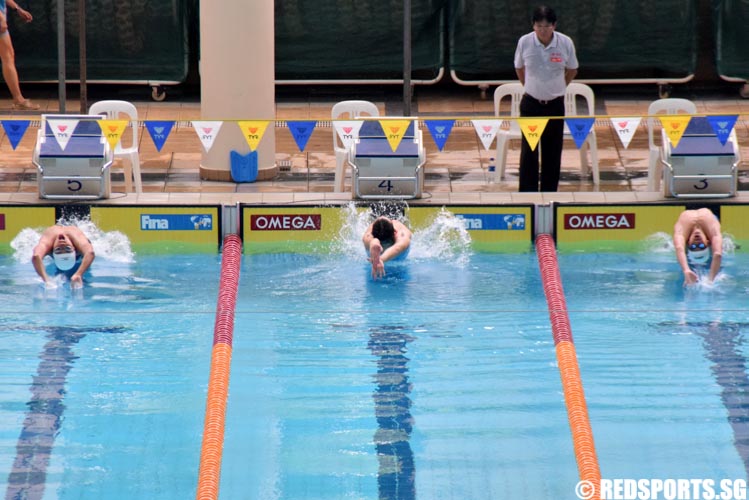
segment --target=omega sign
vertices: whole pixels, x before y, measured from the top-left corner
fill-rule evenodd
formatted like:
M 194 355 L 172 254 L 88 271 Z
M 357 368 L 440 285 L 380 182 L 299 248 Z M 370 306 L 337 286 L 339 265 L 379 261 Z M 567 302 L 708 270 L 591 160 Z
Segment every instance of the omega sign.
M 293 214 L 291 215 L 251 215 L 251 230 L 256 231 L 275 231 L 298 230 L 321 230 L 321 214 Z
M 635 213 L 586 214 L 580 214 L 565 214 L 564 219 L 564 229 L 569 230 L 598 229 L 635 229 Z

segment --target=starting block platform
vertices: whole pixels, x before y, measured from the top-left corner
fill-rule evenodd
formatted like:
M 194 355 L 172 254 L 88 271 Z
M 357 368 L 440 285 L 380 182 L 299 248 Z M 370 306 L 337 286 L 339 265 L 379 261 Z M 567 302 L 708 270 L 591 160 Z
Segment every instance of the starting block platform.
M 426 156 L 422 140 L 421 130 L 418 129 L 416 119 L 412 121 L 398 146 L 394 152 L 378 123 L 370 122 L 363 126 L 358 139 L 350 148 L 348 160 L 352 168 L 352 184 L 355 197 L 362 199 L 408 199 L 421 198 L 424 184 L 424 167 Z M 392 117 L 381 117 L 381 119 L 392 119 Z
M 38 169 L 37 178 L 40 198 L 51 199 L 96 199 L 109 198 L 111 191 L 111 179 L 110 170 L 113 160 L 113 154 L 98 124 L 94 121 L 103 118 L 93 115 L 42 115 L 42 123 L 38 133 L 32 160 Z M 53 130 L 48 120 L 80 120 L 73 131 L 63 130 Z M 63 149 L 56 134 L 70 134 Z

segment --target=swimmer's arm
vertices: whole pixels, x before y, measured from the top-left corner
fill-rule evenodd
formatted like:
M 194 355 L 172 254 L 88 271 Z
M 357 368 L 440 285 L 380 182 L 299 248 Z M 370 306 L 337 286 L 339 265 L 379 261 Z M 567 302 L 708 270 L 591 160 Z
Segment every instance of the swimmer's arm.
M 712 257 L 711 265 L 709 275 L 711 282 L 717 275 L 719 273 L 722 261 L 722 236 L 719 231 L 718 233 L 714 235 L 711 241 Z
M 686 239 L 682 231 L 682 226 L 677 222 L 674 229 L 673 244 L 676 255 L 677 261 L 681 269 L 684 276 L 684 284 L 687 285 L 693 284 L 697 282 L 698 278 L 695 272 L 689 267 L 685 249 L 686 247 Z
M 403 230 L 399 236 L 398 240 L 390 247 L 383 252 L 381 257 L 383 262 L 390 260 L 397 257 L 406 250 L 409 246 L 411 242 L 411 232 L 407 230 Z
M 374 238 L 371 231 L 371 226 L 365 233 L 362 237 L 362 241 L 366 250 L 369 251 L 371 243 Z
M 93 262 L 95 258 L 95 254 L 92 247 L 91 249 L 83 253 L 81 264 L 76 272 L 71 278 L 73 280 L 77 277 L 75 276 L 81 277 L 86 272 Z
M 43 262 L 44 257 L 51 253 L 53 247 L 54 237 L 50 232 L 45 231 L 37 244 L 34 248 L 32 255 L 32 265 L 39 276 L 43 279 L 45 283 L 49 282 L 49 277 L 46 272 Z
M 673 241 L 673 245 L 680 268 L 686 273 L 689 269 L 686 254 L 686 238 L 683 229 L 683 224 L 679 223 L 682 221 L 677 221 L 674 228 Z
M 34 268 L 37 273 L 43 280 L 46 284 L 49 280 L 49 277 L 46 272 L 43 262 L 44 258 L 47 254 L 45 247 L 40 243 L 34 249 L 32 256 L 32 263 Z
M 81 264 L 76 272 L 71 277 L 71 282 L 82 284 L 82 275 L 86 272 L 93 262 L 95 258 L 95 254 L 93 246 L 85 236 L 81 237 L 76 236 L 73 240 L 77 250 L 82 256 Z

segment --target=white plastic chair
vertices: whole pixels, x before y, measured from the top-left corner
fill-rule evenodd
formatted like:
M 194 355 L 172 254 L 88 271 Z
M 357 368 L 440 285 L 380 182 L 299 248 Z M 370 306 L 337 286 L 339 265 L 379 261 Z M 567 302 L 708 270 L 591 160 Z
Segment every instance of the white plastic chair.
M 657 100 L 651 103 L 648 109 L 648 117 L 647 121 L 648 133 L 649 156 L 648 171 L 648 191 L 659 191 L 662 174 L 662 167 L 660 160 L 662 153 L 662 143 L 656 143 L 655 137 L 656 123 L 661 123 L 654 115 L 661 113 L 670 114 L 686 114 L 691 115 L 696 114 L 696 106 L 693 102 L 686 99 L 676 98 L 666 98 Z M 658 136 L 660 140 L 660 134 Z
M 125 188 L 127 192 L 132 191 L 132 184 L 134 179 L 136 193 L 142 193 L 142 182 L 140 168 L 138 146 L 138 117 L 136 108 L 132 103 L 124 101 L 114 100 L 104 100 L 92 104 L 89 110 L 89 114 L 94 115 L 106 115 L 107 119 L 114 119 L 112 120 L 125 119 L 119 115 L 125 115 L 130 122 L 130 128 L 132 131 L 132 137 L 128 146 L 124 146 L 123 143 L 126 134 L 124 133 L 114 152 L 114 157 L 128 160 L 123 166 L 125 182 Z
M 510 140 L 522 138 L 522 133 L 516 120 L 509 120 L 509 128 L 502 128 L 498 131 L 496 147 L 496 157 L 497 173 L 500 179 L 504 178 L 507 154 Z M 509 98 L 510 100 L 510 117 L 520 117 L 520 102 L 524 93 L 524 86 L 520 83 L 509 83 L 498 86 L 494 93 L 494 109 L 496 117 L 500 117 L 500 105 L 503 100 Z
M 338 119 L 354 119 L 364 115 L 375 117 L 379 116 L 379 111 L 376 105 L 372 102 L 360 100 L 349 100 L 336 103 L 332 109 L 331 116 L 333 120 Z M 334 126 L 333 129 L 333 144 L 336 160 L 336 166 L 334 184 L 334 192 L 343 192 L 345 181 L 345 170 L 348 150 L 343 144 Z
M 589 86 L 581 83 L 571 82 L 567 87 L 565 95 L 565 114 L 570 117 L 579 116 L 595 116 L 595 99 L 593 91 Z M 592 127 L 585 141 L 579 150 L 581 170 L 583 175 L 589 175 L 592 167 L 592 177 L 595 188 L 598 189 L 600 182 L 597 142 L 595 127 Z M 587 109 L 583 112 L 579 112 L 577 106 L 577 96 L 582 97 L 586 104 Z M 566 123 L 565 124 L 565 138 L 574 141 Z M 589 165 L 587 151 L 590 151 L 590 163 Z

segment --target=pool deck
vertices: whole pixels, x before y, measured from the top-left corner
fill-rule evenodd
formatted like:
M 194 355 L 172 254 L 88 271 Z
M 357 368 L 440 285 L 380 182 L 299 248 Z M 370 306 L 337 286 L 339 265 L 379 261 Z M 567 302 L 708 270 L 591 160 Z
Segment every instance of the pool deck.
M 492 87 L 487 97 L 476 88 L 416 87 L 411 112 L 422 119 L 453 118 L 458 120 L 441 153 L 427 132 L 423 132 L 427 154 L 424 197 L 410 203 L 431 205 L 536 203 L 563 202 L 595 203 L 674 202 L 659 192 L 647 192 L 648 137 L 644 119 L 628 148 L 624 148 L 604 117 L 646 116 L 649 103 L 658 98 L 657 86 L 630 91 L 596 86 L 596 123 L 601 183 L 597 191 L 590 178 L 581 177 L 579 156 L 574 145 L 566 140 L 559 193 L 517 193 L 519 141 L 511 141 L 505 181 L 488 185 L 486 175 L 489 158 L 495 156 L 494 143 L 490 151 L 485 150 L 469 120 L 476 118 L 493 118 Z M 122 172 L 116 163 L 112 176 L 112 197 L 94 203 L 119 204 L 224 204 L 245 203 L 283 205 L 341 203 L 352 199 L 349 178 L 345 193 L 333 193 L 335 158 L 332 148 L 332 127 L 319 123 L 302 154 L 285 126 L 277 128 L 275 136 L 278 172 L 272 180 L 247 183 L 208 181 L 200 178 L 202 147 L 189 121 L 202 119 L 198 98 L 168 98 L 163 102 L 151 101 L 146 86 L 134 99 L 121 96 L 116 89 L 103 87 L 90 102 L 102 99 L 128 99 L 138 107 L 139 120 L 174 120 L 178 122 L 159 153 L 143 126 L 139 133 L 143 194 L 125 193 Z M 404 114 L 398 92 L 388 89 L 326 87 L 305 89 L 278 89 L 276 103 L 276 119 L 329 121 L 332 105 L 341 100 L 366 99 L 376 103 L 382 115 L 397 116 Z M 35 167 L 31 161 L 40 112 L 12 112 L 9 99 L 0 99 L 0 119 L 31 119 L 32 124 L 14 151 L 3 129 L 0 135 L 0 203 L 23 204 L 61 203 L 38 198 Z M 740 114 L 735 127 L 743 159 L 749 158 L 749 100 L 742 100 L 737 92 L 705 93 L 677 87 L 673 96 L 694 100 L 700 114 Z M 745 159 L 739 166 L 739 190 L 736 197 L 720 200 L 727 203 L 749 202 L 749 169 Z M 59 108 L 56 95 L 48 99 L 35 98 L 45 112 L 56 113 Z M 66 106 L 67 113 L 77 113 L 81 102 L 69 100 Z

